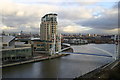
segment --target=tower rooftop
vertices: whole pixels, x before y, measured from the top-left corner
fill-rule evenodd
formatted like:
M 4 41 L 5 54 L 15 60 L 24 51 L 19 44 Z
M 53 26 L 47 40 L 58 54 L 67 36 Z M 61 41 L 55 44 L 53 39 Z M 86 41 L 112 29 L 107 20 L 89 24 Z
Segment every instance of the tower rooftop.
M 57 14 L 55 13 L 51 13 L 47 14 L 41 18 L 45 18 L 47 16 L 52 15 L 57 16 Z

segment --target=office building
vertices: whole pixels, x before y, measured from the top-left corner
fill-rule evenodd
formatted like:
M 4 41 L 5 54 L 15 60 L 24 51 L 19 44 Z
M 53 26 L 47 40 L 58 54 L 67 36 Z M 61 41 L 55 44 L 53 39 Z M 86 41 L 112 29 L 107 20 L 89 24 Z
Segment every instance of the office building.
M 26 46 L 22 45 L 21 47 L 16 47 L 15 37 L 11 36 L 4 36 L 6 35 L 2 36 L 4 35 L 0 36 L 0 42 L 1 40 L 0 45 L 2 49 L 0 49 L 0 53 L 2 53 L 0 57 L 1 61 L 2 59 L 2 63 L 4 63 L 14 61 L 18 61 L 27 59 L 32 57 L 32 51 L 31 46 L 28 46 L 24 45 Z

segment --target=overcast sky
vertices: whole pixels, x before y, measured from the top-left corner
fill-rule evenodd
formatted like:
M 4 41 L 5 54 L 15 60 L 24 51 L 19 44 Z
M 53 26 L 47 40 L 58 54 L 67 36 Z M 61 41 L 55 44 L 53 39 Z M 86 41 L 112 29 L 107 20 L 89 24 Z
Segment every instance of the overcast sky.
M 58 15 L 58 32 L 63 33 L 79 33 L 106 34 L 116 34 L 118 31 L 118 0 L 83 0 L 60 0 L 1 0 L 0 3 L 0 20 L 1 18 L 0 25 L 0 31 L 5 30 L 3 31 L 10 32 L 20 32 L 22 29 L 22 31 L 31 32 L 39 32 L 40 25 L 40 21 L 41 17 L 48 13 L 57 13 Z

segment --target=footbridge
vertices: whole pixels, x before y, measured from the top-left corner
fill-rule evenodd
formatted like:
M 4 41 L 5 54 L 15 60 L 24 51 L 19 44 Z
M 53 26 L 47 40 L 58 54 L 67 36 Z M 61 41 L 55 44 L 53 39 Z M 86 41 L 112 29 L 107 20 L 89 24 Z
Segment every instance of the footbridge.
M 87 53 L 74 52 L 73 53 L 71 52 L 61 52 L 59 53 L 68 54 L 76 54 L 89 55 L 96 56 L 109 57 L 113 57 L 111 55 L 107 55 L 99 54 Z
M 55 53 L 64 54 L 75 54 L 86 55 L 97 56 L 106 57 L 110 57 L 115 59 L 115 57 L 116 56 L 112 55 L 113 54 L 105 50 L 103 50 L 99 48 L 94 47 L 94 48 L 103 52 L 104 53 L 106 54 L 99 54 L 91 53 L 87 53 L 75 52 L 64 52 L 64 50 L 67 50 L 71 48 L 72 47 L 69 47 L 62 49 L 58 52 Z

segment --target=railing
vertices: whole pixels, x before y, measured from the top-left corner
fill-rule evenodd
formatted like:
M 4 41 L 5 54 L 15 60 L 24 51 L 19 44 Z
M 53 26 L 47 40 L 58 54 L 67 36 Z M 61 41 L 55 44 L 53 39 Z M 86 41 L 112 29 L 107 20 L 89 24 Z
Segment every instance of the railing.
M 96 54 L 88 53 L 84 53 L 74 52 L 76 53 L 68 52 L 60 52 L 62 53 L 66 54 L 64 53 L 72 54 L 76 54 L 89 55 L 95 56 L 108 57 L 113 57 L 109 55 Z

